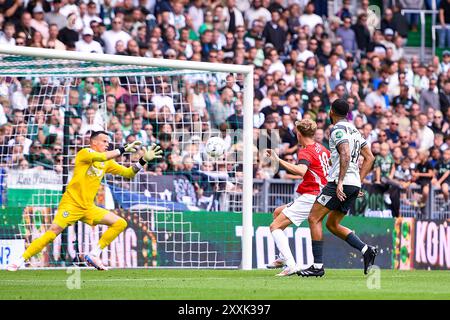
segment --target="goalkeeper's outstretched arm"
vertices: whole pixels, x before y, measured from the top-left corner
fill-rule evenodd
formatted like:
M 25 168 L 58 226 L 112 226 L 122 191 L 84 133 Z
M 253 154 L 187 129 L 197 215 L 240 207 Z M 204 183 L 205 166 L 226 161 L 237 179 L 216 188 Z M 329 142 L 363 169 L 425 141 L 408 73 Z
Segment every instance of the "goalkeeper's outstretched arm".
M 91 134 L 90 139 L 90 148 L 82 150 L 80 158 L 80 161 L 85 162 L 90 162 L 107 161 L 116 158 L 120 156 L 126 152 L 136 152 L 138 148 L 142 143 L 141 141 L 135 141 L 131 143 L 125 145 L 117 149 L 110 151 L 108 149 L 110 142 L 110 138 L 108 132 L 102 131 L 96 131 Z
M 163 152 L 160 147 L 154 144 L 147 148 L 143 147 L 144 154 L 138 161 L 128 168 L 121 165 L 114 161 L 110 162 L 108 169 L 108 173 L 116 174 L 124 177 L 125 178 L 130 179 L 134 177 L 146 164 L 154 159 L 162 158 L 162 154 Z
M 105 152 L 98 151 L 98 148 L 94 148 L 91 143 L 91 148 L 82 150 L 80 156 L 80 161 L 89 163 L 96 162 L 102 162 L 117 158 L 126 152 L 135 152 L 137 151 L 136 147 L 142 143 L 139 140 L 134 142 L 126 145 L 120 148 L 110 151 L 103 151 Z

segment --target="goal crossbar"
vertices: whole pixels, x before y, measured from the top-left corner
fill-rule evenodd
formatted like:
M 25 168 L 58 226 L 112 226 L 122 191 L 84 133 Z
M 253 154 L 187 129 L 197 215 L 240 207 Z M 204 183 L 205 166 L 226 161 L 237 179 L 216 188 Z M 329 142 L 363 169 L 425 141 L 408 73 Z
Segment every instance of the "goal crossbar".
M 27 47 L 21 47 L 4 45 L 0 45 L 0 54 L 16 55 L 34 57 L 53 59 L 60 59 L 106 63 L 119 64 L 123 65 L 144 66 L 158 68 L 168 68 L 182 70 L 211 71 L 217 72 L 240 73 L 247 75 L 253 73 L 253 66 L 203 62 L 165 59 L 159 59 L 153 58 L 106 54 L 86 53 L 72 51 Z

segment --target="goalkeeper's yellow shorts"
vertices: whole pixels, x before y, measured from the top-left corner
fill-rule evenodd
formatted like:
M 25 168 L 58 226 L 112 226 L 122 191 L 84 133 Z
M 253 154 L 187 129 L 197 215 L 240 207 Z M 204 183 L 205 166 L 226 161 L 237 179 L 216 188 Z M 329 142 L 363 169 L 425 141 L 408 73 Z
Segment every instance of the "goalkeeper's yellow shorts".
M 106 214 L 111 212 L 107 210 L 94 205 L 88 209 L 83 209 L 73 205 L 66 203 L 60 203 L 56 214 L 53 222 L 62 228 L 65 228 L 79 221 L 86 223 L 92 226 L 97 224 L 103 219 Z

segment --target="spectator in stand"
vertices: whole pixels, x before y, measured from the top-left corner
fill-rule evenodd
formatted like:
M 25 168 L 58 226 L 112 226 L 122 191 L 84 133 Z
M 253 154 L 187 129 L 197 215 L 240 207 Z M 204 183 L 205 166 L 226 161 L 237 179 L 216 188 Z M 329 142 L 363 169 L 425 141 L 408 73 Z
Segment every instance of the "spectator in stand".
M 370 42 L 370 32 L 367 26 L 367 13 L 363 13 L 358 16 L 358 18 L 356 24 L 352 26 L 353 31 L 354 31 L 358 49 L 362 52 L 364 53 L 366 52 Z
M 32 84 L 31 80 L 24 79 L 21 81 L 16 83 L 17 87 L 18 85 L 18 90 L 13 93 L 11 99 L 11 104 L 13 109 L 17 109 L 23 111 L 28 109 L 28 100 L 32 91 Z
M 263 37 L 265 37 L 267 43 L 272 43 L 277 51 L 280 53 L 284 52 L 285 43 L 287 35 L 286 31 L 280 23 L 280 19 L 281 17 L 280 12 L 274 10 L 271 14 L 271 20 L 267 22 L 263 31 Z
M 418 131 L 420 143 L 419 151 L 423 151 L 427 150 L 433 146 L 434 140 L 434 134 L 430 127 L 428 127 L 428 118 L 426 114 L 422 113 L 421 113 L 418 118 L 419 124 L 419 129 Z
M 215 111 L 211 115 L 211 120 L 214 127 L 218 128 L 220 124 L 224 123 L 228 117 L 234 113 L 234 99 L 235 99 L 233 90 L 229 88 L 225 88 L 222 92 L 220 99 L 213 105 L 211 109 Z
M 346 52 L 351 52 L 349 53 L 355 54 L 357 49 L 356 36 L 354 30 L 350 27 L 352 26 L 351 21 L 351 17 L 345 17 L 343 20 L 343 26 L 339 27 L 336 33 L 337 35 L 341 40 L 343 45 Z
M 400 0 L 400 5 L 405 9 L 422 9 L 423 5 L 423 0 Z M 415 32 L 418 30 L 417 28 L 419 20 L 419 14 L 417 13 L 406 13 L 405 15 L 409 23 L 410 27 L 413 32 Z
M 45 21 L 47 22 L 49 26 L 53 24 L 57 24 L 58 30 L 60 30 L 66 26 L 66 17 L 60 13 L 60 10 L 62 6 L 62 1 L 60 0 L 53 0 L 51 3 L 52 6 L 52 10 L 48 12 L 45 12 L 44 17 Z
M 149 143 L 149 138 L 146 131 L 144 130 L 143 129 L 143 123 L 142 119 L 138 118 L 134 118 L 132 121 L 132 125 L 130 130 L 128 131 L 124 131 L 124 135 L 127 136 L 131 135 L 135 136 L 137 140 L 141 141 L 144 145 L 148 145 Z
M 376 90 L 368 94 L 365 99 L 365 103 L 366 103 L 368 107 L 372 108 L 376 105 L 381 105 L 383 111 L 387 110 L 386 98 L 385 96 L 387 92 L 388 86 L 388 84 L 384 82 L 381 82 Z
M 58 39 L 59 32 L 58 27 L 56 24 L 50 24 L 49 29 L 49 38 L 47 42 L 47 48 L 52 48 L 58 50 L 66 50 L 66 46 L 59 40 Z
M 449 210 L 449 204 L 450 206 L 449 197 L 450 173 L 450 149 L 446 149 L 443 153 L 443 157 L 441 161 L 435 166 L 434 170 L 434 174 L 431 182 L 434 187 L 438 189 L 442 190 L 443 195 L 444 199 L 444 204 L 440 207 L 440 211 L 445 211 Z
M 393 12 L 390 8 L 386 8 L 384 11 L 383 17 L 381 21 L 381 30 L 384 34 L 386 29 L 390 29 L 395 32 L 396 29 L 395 28 L 393 17 Z
M 450 132 L 450 124 L 446 121 L 444 119 L 442 112 L 438 110 L 434 114 L 433 121 L 431 125 L 431 128 L 435 134 L 440 133 L 445 134 L 449 134 Z
M 76 51 L 90 53 L 96 53 L 103 54 L 103 49 L 101 45 L 97 41 L 93 40 L 94 34 L 93 30 L 89 27 L 85 27 L 82 32 L 82 39 L 80 40 L 75 43 L 76 49 Z
M 298 147 L 298 143 L 297 136 L 295 132 L 295 125 L 291 118 L 289 114 L 283 114 L 281 118 L 282 125 L 279 128 L 280 137 L 283 144 L 282 154 L 293 154 L 297 151 Z
M 306 26 L 309 34 L 311 36 L 312 32 L 317 24 L 323 24 L 323 19 L 318 15 L 314 13 L 315 11 L 315 6 L 313 1 L 309 1 L 304 10 L 304 14 L 300 16 L 300 25 L 301 27 Z
M 433 169 L 428 160 L 429 154 L 428 150 L 420 152 L 418 157 L 419 161 L 415 169 L 412 173 L 412 181 L 421 187 L 421 191 L 422 195 L 418 204 L 419 208 L 424 208 L 428 199 L 430 188 L 430 183 L 433 177 Z
M 448 0 L 442 0 L 440 1 L 439 10 L 439 16 L 438 20 L 440 24 L 442 29 L 441 28 L 438 32 L 439 37 L 439 47 L 442 48 L 450 47 L 450 1 Z
M 99 23 L 103 21 L 102 20 L 98 15 L 98 13 L 97 4 L 93 1 L 89 1 L 87 4 L 87 11 L 85 15 L 84 15 L 82 19 L 84 27 L 89 27 L 92 21 L 95 21 Z
M 398 204 L 402 203 L 408 204 L 407 193 L 401 192 L 401 190 L 408 189 L 411 184 L 412 176 L 412 172 L 410 168 L 411 164 L 410 160 L 406 157 L 401 160 L 401 164 L 396 166 L 393 182 L 395 184 L 390 187 L 392 188 L 391 197 L 393 199 L 399 199 Z
M 278 93 L 277 92 L 273 92 L 273 94 L 271 96 L 271 104 L 261 109 L 261 112 L 266 118 L 271 114 L 275 112 L 279 114 L 281 117 L 284 113 L 284 109 L 283 105 L 280 105 L 280 98 Z
M 37 30 L 32 27 L 32 17 L 30 13 L 26 12 L 24 12 L 22 16 L 20 18 L 20 23 L 17 27 L 16 29 L 16 33 L 23 33 L 27 44 L 31 44 L 32 39 L 34 34 Z
M 245 13 L 244 17 L 247 22 L 247 28 L 250 29 L 253 24 L 254 20 L 262 18 L 264 24 L 269 21 L 271 20 L 271 15 L 269 11 L 262 5 L 263 1 L 261 0 L 253 0 L 252 3 L 251 7 L 246 10 Z
M 342 21 L 346 18 L 352 18 L 351 5 L 351 1 L 349 0 L 343 0 L 343 5 L 342 7 L 335 15 L 341 19 Z
M 10 22 L 6 22 L 3 28 L 3 31 L 0 31 L 0 44 L 8 45 L 13 46 L 16 44 L 16 39 L 14 38 L 15 30 L 16 29 L 14 23 Z
M 123 19 L 119 17 L 115 17 L 112 22 L 112 29 L 107 31 L 103 34 L 102 38 L 105 42 L 105 53 L 110 54 L 116 54 L 116 42 L 121 41 L 126 44 L 132 38 L 129 34 L 122 30 L 123 28 Z
M 398 132 L 399 123 L 398 119 L 396 117 L 392 117 L 389 124 L 389 128 L 385 130 L 386 136 L 387 134 L 388 143 L 391 149 L 393 149 L 400 146 L 399 131 Z
M 43 38 L 45 44 L 48 39 L 49 35 L 49 28 L 48 24 L 44 19 L 44 11 L 41 5 L 37 4 L 34 8 L 32 12 L 33 12 L 33 17 L 30 24 L 32 28 L 41 33 L 41 34 Z
M 391 6 L 393 13 L 393 29 L 403 38 L 407 38 L 409 29 L 407 18 L 401 12 L 402 8 L 400 3 L 396 2 L 398 3 L 393 3 L 392 8 Z
M 422 90 L 420 94 L 420 97 L 419 104 L 423 113 L 426 109 L 427 110 L 428 105 L 438 110 L 440 109 L 440 104 L 437 86 L 437 79 L 433 78 L 431 78 L 429 82 L 429 86 L 427 90 Z
M 441 111 L 442 111 L 443 114 L 447 114 L 447 110 L 450 109 L 450 79 L 447 79 L 444 83 L 443 87 L 441 89 L 439 94 Z
M 60 40 L 64 45 L 68 46 L 69 44 L 74 45 L 79 39 L 79 35 L 75 25 L 77 17 L 75 13 L 72 13 L 68 15 L 67 20 L 67 25 L 59 31 L 58 40 Z
M 243 128 L 244 117 L 243 112 L 243 105 L 241 101 L 242 100 L 237 99 L 234 104 L 234 113 L 231 115 L 226 119 L 226 123 L 228 124 L 229 129 L 236 131 L 237 130 L 242 130 Z

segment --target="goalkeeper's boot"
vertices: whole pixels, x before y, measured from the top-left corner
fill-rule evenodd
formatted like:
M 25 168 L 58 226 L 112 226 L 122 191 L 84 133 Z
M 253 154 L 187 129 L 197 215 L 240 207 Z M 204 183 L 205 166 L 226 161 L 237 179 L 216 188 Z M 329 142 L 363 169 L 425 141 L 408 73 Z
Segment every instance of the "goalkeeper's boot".
M 286 266 L 280 273 L 276 274 L 276 276 L 281 277 L 287 276 L 291 276 L 295 274 L 299 271 L 297 267 L 292 267 Z
M 323 266 L 321 268 L 317 268 L 313 266 L 315 265 L 311 265 L 309 268 L 302 270 L 298 271 L 297 274 L 298 276 L 307 277 L 322 277 L 325 273 Z
M 375 258 L 378 253 L 378 251 L 376 247 L 367 245 L 369 246 L 368 247 L 366 251 L 363 255 L 364 263 L 364 274 L 368 274 L 368 271 L 371 266 L 373 266 L 375 259 Z
M 87 263 L 87 264 L 92 266 L 98 270 L 102 271 L 106 271 L 109 269 L 107 268 L 106 268 L 98 257 L 93 255 L 85 255 L 85 260 Z
M 10 264 L 6 267 L 7 272 L 8 271 L 13 272 L 17 271 L 20 267 L 18 264 L 14 263 Z
M 266 265 L 266 268 L 271 269 L 275 269 L 282 268 L 286 266 L 286 261 L 283 259 L 279 257 L 270 264 Z
M 6 268 L 7 271 L 14 272 L 21 268 L 25 262 L 23 258 L 22 257 L 9 264 Z

